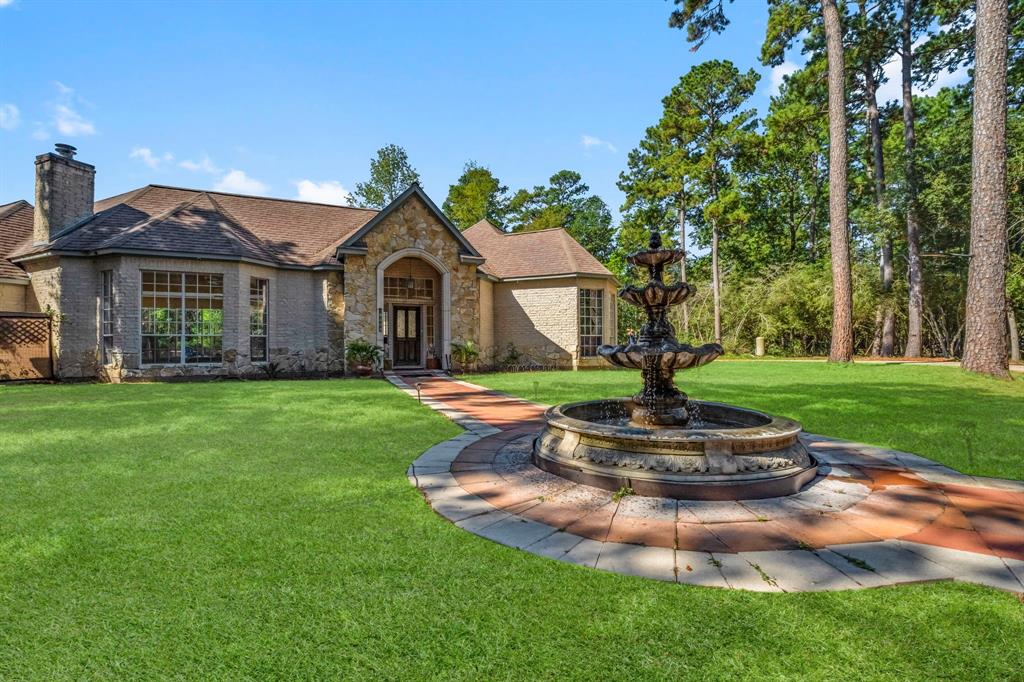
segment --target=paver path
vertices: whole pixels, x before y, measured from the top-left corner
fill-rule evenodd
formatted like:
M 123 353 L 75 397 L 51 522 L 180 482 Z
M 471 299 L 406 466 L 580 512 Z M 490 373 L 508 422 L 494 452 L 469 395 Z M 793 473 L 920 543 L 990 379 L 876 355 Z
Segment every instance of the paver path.
M 821 464 L 818 478 L 794 496 L 737 502 L 710 502 L 627 496 L 571 482 L 533 467 L 530 458 L 532 441 L 542 426 L 545 407 L 461 381 L 444 378 L 405 379 L 388 374 L 392 383 L 460 424 L 468 431 L 423 453 L 409 468 L 409 480 L 421 489 L 435 511 L 472 533 L 540 555 L 604 570 L 690 584 L 768 591 L 798 591 L 849 589 L 953 578 L 1024 594 L 1024 482 L 966 476 L 923 457 L 805 433 L 804 442 Z

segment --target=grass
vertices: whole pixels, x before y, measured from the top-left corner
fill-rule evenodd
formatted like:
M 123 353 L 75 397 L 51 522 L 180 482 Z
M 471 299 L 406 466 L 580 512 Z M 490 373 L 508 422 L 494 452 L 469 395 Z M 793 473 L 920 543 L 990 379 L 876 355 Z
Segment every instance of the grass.
M 820 362 L 787 362 L 778 361 L 720 362 L 677 374 L 677 384 L 693 398 L 728 402 L 798 419 L 807 431 L 919 454 L 973 475 L 1024 479 L 1024 375 L 1013 381 L 998 381 L 969 374 L 953 367 L 913 365 L 832 365 Z M 607 371 L 503 374 L 471 376 L 467 380 L 549 404 L 632 394 L 639 390 L 638 372 Z
M 468 679 L 809 678 L 1005 679 L 1019 677 L 1024 653 L 1024 606 L 1012 595 L 964 584 L 921 585 L 846 593 L 771 595 L 686 587 L 594 571 L 529 555 L 468 534 L 432 513 L 404 475 L 416 454 L 459 429 L 381 381 L 341 381 L 0 387 L 0 679 L 226 678 Z

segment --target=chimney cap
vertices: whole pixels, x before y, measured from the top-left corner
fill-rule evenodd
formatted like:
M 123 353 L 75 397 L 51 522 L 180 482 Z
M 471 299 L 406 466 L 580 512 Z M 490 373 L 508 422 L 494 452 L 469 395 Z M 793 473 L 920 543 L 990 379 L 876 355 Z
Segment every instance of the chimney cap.
M 64 158 L 73 159 L 77 151 L 76 147 L 65 143 L 57 143 L 55 146 L 56 153 Z

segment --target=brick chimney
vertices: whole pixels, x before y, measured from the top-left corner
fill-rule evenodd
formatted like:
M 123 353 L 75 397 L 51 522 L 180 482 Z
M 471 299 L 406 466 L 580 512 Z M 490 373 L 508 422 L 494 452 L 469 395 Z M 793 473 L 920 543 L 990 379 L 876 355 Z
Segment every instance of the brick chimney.
M 67 144 L 57 143 L 54 151 L 36 156 L 35 204 L 33 237 L 36 244 L 47 244 L 57 233 L 93 215 L 95 167 L 74 159 L 76 148 Z

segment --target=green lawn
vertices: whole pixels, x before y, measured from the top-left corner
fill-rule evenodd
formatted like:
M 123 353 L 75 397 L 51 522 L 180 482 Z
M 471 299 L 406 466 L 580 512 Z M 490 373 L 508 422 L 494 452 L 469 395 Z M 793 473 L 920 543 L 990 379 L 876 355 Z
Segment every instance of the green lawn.
M 415 455 L 459 429 L 383 382 L 369 380 L 185 384 L 25 386 L 0 388 L 0 679 L 223 678 L 633 679 L 638 678 L 1019 678 L 1024 652 L 1024 607 L 1014 595 L 962 584 L 923 585 L 848 593 L 769 595 L 686 587 L 594 571 L 529 555 L 468 534 L 432 513 L 403 475 Z M 583 374 L 588 390 L 572 389 L 565 374 L 512 377 L 507 381 L 561 383 L 562 389 L 543 388 L 543 400 L 555 390 L 597 393 L 601 381 L 630 385 L 629 376 Z M 784 385 L 786 413 L 813 380 Z M 740 397 L 739 378 L 715 397 Z M 941 403 L 934 408 L 955 419 L 960 407 Z M 994 395 L 1004 395 L 1002 385 L 977 384 Z M 778 383 L 764 377 L 748 382 L 753 387 Z M 762 395 L 756 405 L 773 406 L 772 396 Z M 700 375 L 710 388 L 714 373 Z
M 1024 479 L 1024 374 L 1013 381 L 999 381 L 968 374 L 956 368 L 915 365 L 832 365 L 820 362 L 727 361 L 676 374 L 677 384 L 692 398 L 728 402 L 798 419 L 809 432 L 839 437 L 919 454 L 969 474 Z M 556 403 L 634 394 L 640 388 L 638 371 L 610 371 L 527 373 L 468 376 L 468 380 L 545 403 Z

